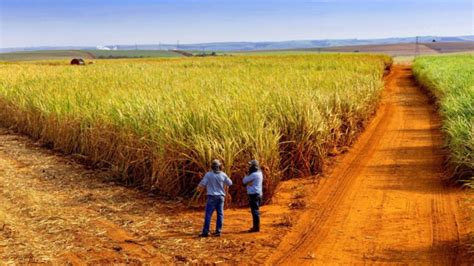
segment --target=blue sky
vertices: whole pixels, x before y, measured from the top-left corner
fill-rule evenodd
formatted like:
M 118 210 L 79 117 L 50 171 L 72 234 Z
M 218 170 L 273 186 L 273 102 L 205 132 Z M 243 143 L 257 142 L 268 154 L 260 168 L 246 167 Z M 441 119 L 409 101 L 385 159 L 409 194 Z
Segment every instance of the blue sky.
M 421 35 L 436 35 L 449 36 L 474 34 L 474 0 L 360 0 L 356 1 L 342 0 L 240 0 L 233 1 L 221 0 L 36 0 L 0 0 L 0 48 L 48 45 L 54 46 L 73 45 L 149 44 L 166 43 L 187 43 L 229 41 L 268 41 L 318 39 L 403 37 Z

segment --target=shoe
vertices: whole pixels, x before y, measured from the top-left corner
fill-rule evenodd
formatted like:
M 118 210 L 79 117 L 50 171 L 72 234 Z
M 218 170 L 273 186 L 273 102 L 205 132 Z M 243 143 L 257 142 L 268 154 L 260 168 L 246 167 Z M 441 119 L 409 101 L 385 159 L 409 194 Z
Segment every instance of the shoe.
M 201 235 L 200 233 L 198 237 L 204 238 L 205 237 L 209 237 L 209 234 L 207 234 L 201 233 Z
M 260 230 L 256 228 L 252 228 L 247 231 L 250 233 L 259 232 Z
M 221 235 L 221 233 L 219 232 L 215 232 L 211 234 L 216 237 L 220 237 Z

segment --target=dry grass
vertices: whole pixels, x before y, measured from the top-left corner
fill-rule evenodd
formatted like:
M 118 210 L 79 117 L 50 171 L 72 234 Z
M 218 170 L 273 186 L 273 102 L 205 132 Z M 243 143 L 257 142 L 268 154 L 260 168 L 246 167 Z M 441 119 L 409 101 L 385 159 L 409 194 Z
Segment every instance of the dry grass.
M 298 209 L 304 209 L 306 206 L 306 201 L 302 199 L 297 199 L 293 200 L 289 205 L 289 208 L 293 210 Z
M 291 215 L 286 214 L 288 215 L 283 215 L 279 220 L 272 224 L 275 226 L 278 227 L 292 227 L 294 224 L 294 220 Z

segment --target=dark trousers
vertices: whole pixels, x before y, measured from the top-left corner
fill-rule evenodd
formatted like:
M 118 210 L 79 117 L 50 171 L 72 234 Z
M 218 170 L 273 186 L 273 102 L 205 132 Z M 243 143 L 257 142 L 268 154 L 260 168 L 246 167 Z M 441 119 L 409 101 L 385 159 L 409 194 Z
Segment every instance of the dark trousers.
M 260 216 L 259 207 L 261 204 L 261 196 L 258 194 L 249 194 L 249 203 L 252 215 L 253 221 L 253 229 L 260 230 Z
M 205 212 L 205 217 L 204 226 L 202 232 L 202 234 L 206 235 L 209 233 L 211 220 L 214 209 L 217 213 L 216 230 L 217 233 L 221 233 L 223 225 L 224 211 L 224 201 L 225 197 L 223 196 L 216 196 L 208 195 L 207 200 Z

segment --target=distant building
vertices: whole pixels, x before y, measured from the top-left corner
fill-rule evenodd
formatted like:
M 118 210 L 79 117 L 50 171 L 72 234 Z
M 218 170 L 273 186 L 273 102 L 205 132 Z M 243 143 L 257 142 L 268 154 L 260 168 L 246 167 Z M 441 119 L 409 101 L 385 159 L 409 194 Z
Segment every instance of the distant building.
M 112 50 L 108 47 L 104 46 L 96 46 L 96 49 L 99 50 Z

